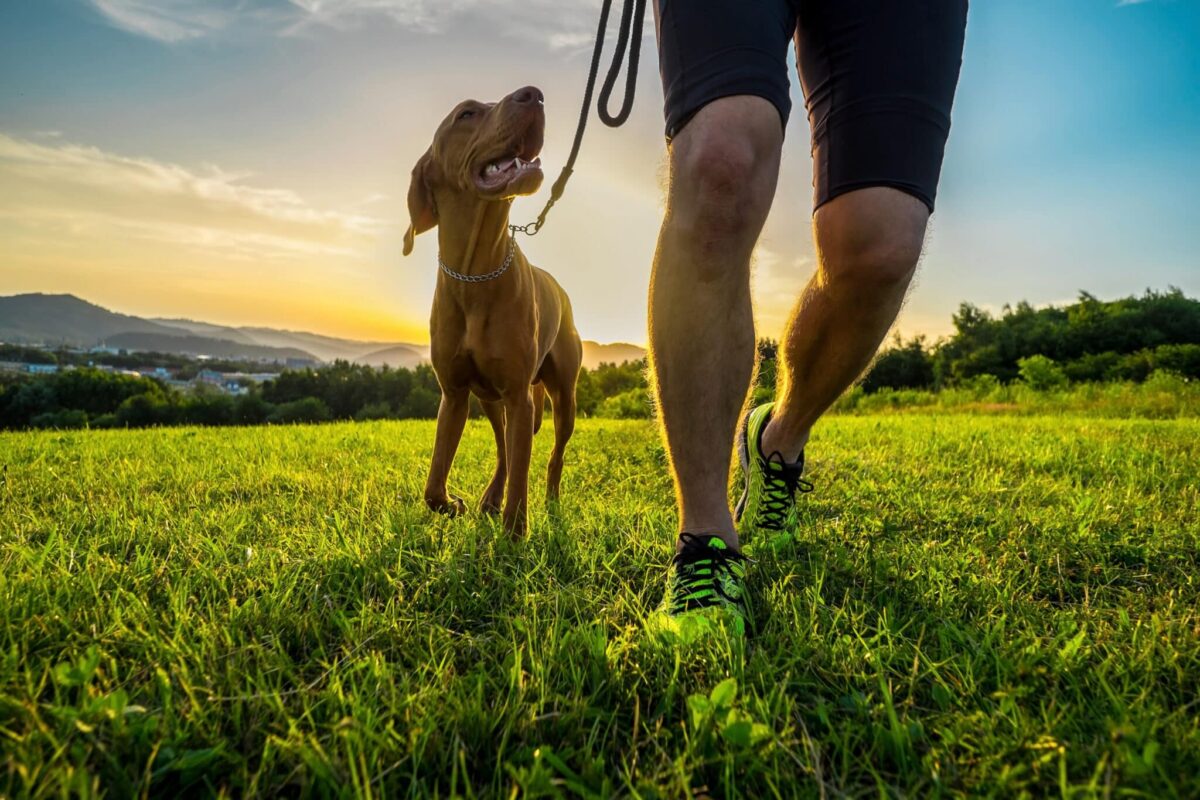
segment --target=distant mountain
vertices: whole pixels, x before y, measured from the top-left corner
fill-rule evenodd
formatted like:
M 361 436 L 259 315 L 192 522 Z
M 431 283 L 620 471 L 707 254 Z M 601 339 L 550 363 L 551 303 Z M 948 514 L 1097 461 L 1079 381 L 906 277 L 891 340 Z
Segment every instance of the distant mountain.
M 405 345 L 396 345 L 365 354 L 355 359 L 356 363 L 374 367 L 388 366 L 395 368 L 401 367 L 410 369 L 421 363 L 429 361 L 427 353 L 413 346 Z
M 133 351 L 167 353 L 216 358 L 285 362 L 291 358 L 315 363 L 319 361 L 313 354 L 297 348 L 287 347 L 270 347 L 240 343 L 231 340 L 184 334 L 132 333 L 116 334 L 107 338 L 105 344 L 109 347 Z
M 429 360 L 429 345 L 396 342 L 358 341 L 310 333 L 249 326 L 227 326 L 186 319 L 142 318 L 114 312 L 71 295 L 24 294 L 0 298 L 0 342 L 35 345 L 89 348 L 101 345 L 125 349 L 219 357 L 285 361 L 290 358 L 326 361 L 342 359 L 373 366 L 411 367 Z M 601 344 L 585 340 L 583 362 L 590 370 L 604 362 L 617 364 L 646 357 L 644 349 L 630 344 Z
M 177 329 L 176 336 L 181 331 L 203 337 L 221 339 L 250 345 L 261 344 L 248 335 L 235 328 L 231 327 L 183 319 L 173 319 L 151 318 L 151 322 Z
M 99 344 L 109 337 L 121 333 L 173 334 L 178 332 L 168 327 L 140 318 L 113 312 L 70 295 L 26 294 L 0 298 L 0 341 L 22 344 L 37 344 L 55 346 L 91 347 Z
M 340 359 L 364 363 L 364 357 L 389 348 L 407 348 L 418 354 L 421 360 L 428 361 L 428 348 L 424 346 L 399 342 L 360 341 L 343 339 L 305 332 L 297 332 L 264 328 L 239 328 L 245 333 L 253 338 L 260 344 L 272 346 L 297 346 L 314 353 L 324 360 L 330 361 Z
M 393 356 L 400 360 L 395 363 L 385 362 L 392 366 L 409 365 L 428 360 L 428 350 L 426 346 L 405 343 L 351 340 L 311 333 L 250 326 L 233 327 L 188 320 L 155 318 L 153 322 L 178 328 L 198 335 L 275 348 L 297 348 L 309 353 L 324 361 L 341 359 L 366 364 L 370 363 L 366 358 L 371 357 L 378 361 L 380 351 L 400 348 Z M 416 362 L 411 356 L 406 350 L 416 354 Z M 373 363 L 377 367 L 383 363 Z
M 589 369 L 594 369 L 602 363 L 622 364 L 628 361 L 640 360 L 646 357 L 646 350 L 638 346 L 624 343 L 601 344 L 591 341 L 583 341 L 583 365 Z

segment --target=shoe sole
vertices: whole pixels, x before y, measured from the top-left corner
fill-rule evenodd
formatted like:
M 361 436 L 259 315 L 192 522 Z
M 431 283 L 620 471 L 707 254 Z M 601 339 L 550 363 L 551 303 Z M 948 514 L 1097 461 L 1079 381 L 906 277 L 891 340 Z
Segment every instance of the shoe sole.
M 735 507 L 734 514 L 735 526 L 739 523 L 744 512 L 750 490 L 751 477 L 750 472 L 750 459 L 748 439 L 749 422 L 753 408 L 746 416 L 738 440 L 738 455 L 744 478 L 743 492 Z

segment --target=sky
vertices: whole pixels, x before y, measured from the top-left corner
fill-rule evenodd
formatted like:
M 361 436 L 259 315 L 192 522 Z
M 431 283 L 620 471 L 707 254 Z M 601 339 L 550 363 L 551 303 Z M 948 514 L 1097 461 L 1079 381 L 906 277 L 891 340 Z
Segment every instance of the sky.
M 4 0 L 0 5 L 0 295 L 34 291 L 75 294 L 120 312 L 297 329 L 364 339 L 424 342 L 436 273 L 436 235 L 420 236 L 413 256 L 401 256 L 409 174 L 443 116 L 461 99 L 494 100 L 527 83 L 544 89 L 547 110 L 546 189 L 514 205 L 514 222 L 534 218 L 569 150 L 587 69 L 599 0 Z M 975 0 L 970 11 L 964 59 L 938 201 L 917 282 L 897 326 L 902 335 L 944 336 L 961 301 L 994 311 L 1024 299 L 1037 305 L 1071 301 L 1082 289 L 1107 299 L 1172 286 L 1200 295 L 1200 2 L 1185 0 Z M 626 127 L 611 131 L 593 120 L 572 182 L 543 233 L 520 242 L 530 260 L 552 272 L 572 296 L 581 333 L 591 340 L 644 343 L 646 283 L 662 208 L 666 153 L 653 27 L 647 20 L 635 112 Z M 758 335 L 778 336 L 794 298 L 812 273 L 810 136 L 796 79 L 780 186 L 754 262 Z

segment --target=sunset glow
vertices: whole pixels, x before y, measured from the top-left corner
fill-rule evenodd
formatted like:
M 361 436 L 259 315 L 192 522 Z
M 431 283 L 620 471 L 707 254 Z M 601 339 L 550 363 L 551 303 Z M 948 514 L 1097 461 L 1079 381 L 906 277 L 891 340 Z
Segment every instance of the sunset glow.
M 550 184 L 569 148 L 586 66 L 595 2 L 437 2 L 419 0 L 225 1 L 52 0 L 0 8 L 0 293 L 68 292 L 121 312 L 308 330 L 347 337 L 424 342 L 435 271 L 436 236 L 422 237 L 412 258 L 401 257 L 408 173 L 445 111 L 463 98 L 494 99 L 525 83 L 537 84 L 547 93 L 548 133 L 543 158 Z M 1200 289 L 1193 250 L 1200 171 L 1187 133 L 1197 130 L 1197 12 L 1185 3 L 1070 3 L 1060 9 L 1030 2 L 974 7 L 939 207 L 916 292 L 899 323 L 903 332 L 945 333 L 957 303 L 1056 302 L 1085 289 L 1104 295 L 1170 285 Z M 593 124 L 569 192 L 541 236 L 520 242 L 531 260 L 554 273 L 573 296 L 583 336 L 602 341 L 645 341 L 645 288 L 662 208 L 665 151 L 654 42 L 646 38 L 635 117 L 619 132 Z M 780 191 L 757 255 L 756 295 L 761 335 L 777 336 L 786 312 L 815 265 L 808 226 L 811 199 L 806 120 L 797 112 L 789 128 Z M 514 207 L 514 221 L 533 219 L 546 190 Z M 1131 92 L 1129 87 L 1149 73 L 1158 78 L 1157 92 Z M 1153 131 L 1128 120 L 1155 119 Z

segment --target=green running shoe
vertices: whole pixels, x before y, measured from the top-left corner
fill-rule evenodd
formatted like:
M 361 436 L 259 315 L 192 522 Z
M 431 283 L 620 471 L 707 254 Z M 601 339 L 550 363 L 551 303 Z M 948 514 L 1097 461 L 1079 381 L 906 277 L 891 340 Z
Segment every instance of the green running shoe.
M 724 627 L 740 636 L 745 634 L 748 616 L 745 586 L 745 557 L 716 535 L 700 536 L 685 532 L 680 534 L 681 548 L 673 558 L 665 597 L 656 617 L 661 628 L 686 640 L 691 640 Z
M 783 534 L 792 535 L 797 527 L 795 503 L 795 493 L 812 491 L 812 484 L 802 479 L 804 464 L 803 452 L 795 463 L 788 464 L 778 451 L 767 456 L 762 453 L 762 436 L 773 411 L 773 402 L 753 408 L 747 415 L 738 444 L 738 452 L 745 482 L 744 491 L 735 508 L 735 521 L 740 538 L 748 543 L 756 533 Z

